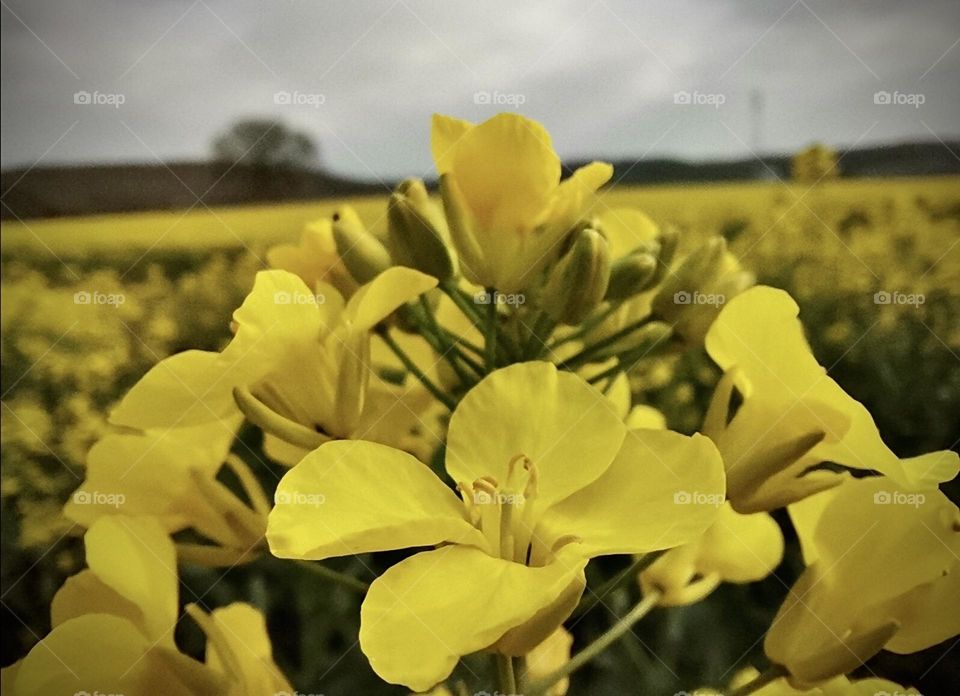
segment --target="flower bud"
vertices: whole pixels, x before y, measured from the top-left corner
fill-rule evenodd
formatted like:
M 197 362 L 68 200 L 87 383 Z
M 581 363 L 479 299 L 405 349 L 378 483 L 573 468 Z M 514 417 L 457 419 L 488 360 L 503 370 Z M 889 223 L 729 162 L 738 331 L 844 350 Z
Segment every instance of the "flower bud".
M 352 207 L 344 206 L 336 211 L 332 218 L 333 233 L 337 251 L 347 269 L 356 281 L 361 284 L 367 283 L 392 265 L 390 254 L 381 242 L 375 236 L 368 232 Z
M 440 211 L 430 200 L 422 180 L 413 178 L 403 181 L 389 199 L 388 208 L 389 234 L 388 239 L 394 259 L 398 264 L 414 268 L 443 281 L 456 275 L 456 266 L 445 221 Z
M 440 179 L 440 187 L 444 211 L 450 235 L 461 261 L 461 269 L 464 275 L 470 282 L 482 285 L 487 285 L 488 276 L 484 252 L 476 236 L 476 222 L 460 188 L 450 174 L 441 174 Z
M 550 271 L 543 289 L 541 304 L 549 316 L 557 322 L 572 325 L 580 324 L 591 311 L 601 303 L 607 291 L 610 275 L 610 257 L 608 243 L 600 233 L 590 228 L 584 228 L 575 237 L 570 248 Z
M 721 237 L 713 237 L 685 258 L 678 268 L 664 280 L 657 295 L 653 300 L 652 309 L 659 317 L 668 322 L 674 322 L 686 311 L 697 308 L 701 305 L 709 305 L 708 298 L 701 300 L 702 290 L 708 287 L 715 281 L 721 270 L 726 250 L 726 241 Z
M 637 294 L 648 288 L 657 271 L 658 260 L 656 255 L 639 248 L 614 262 L 611 267 L 610 278 L 606 294 L 604 299 L 610 301 L 624 300 Z
M 655 241 L 657 245 L 656 250 L 658 262 L 655 273 L 648 283 L 648 288 L 652 287 L 660 283 L 667 274 L 674 257 L 679 241 L 679 232 L 673 225 L 662 227 L 658 233 Z

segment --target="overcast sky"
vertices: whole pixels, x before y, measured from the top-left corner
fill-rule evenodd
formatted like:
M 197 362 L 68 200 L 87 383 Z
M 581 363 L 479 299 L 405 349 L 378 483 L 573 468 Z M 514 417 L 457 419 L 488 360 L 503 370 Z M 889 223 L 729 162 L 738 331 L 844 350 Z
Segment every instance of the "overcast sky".
M 35 164 L 199 159 L 209 156 L 211 138 L 241 116 L 276 117 L 311 134 L 321 144 L 323 163 L 334 171 L 367 178 L 429 173 L 429 115 L 437 110 L 477 121 L 502 110 L 518 110 L 546 123 L 562 156 L 627 158 L 677 156 L 697 159 L 749 155 L 750 149 L 789 151 L 815 140 L 841 145 L 956 138 L 960 133 L 960 3 L 956 0 L 756 0 L 599 0 L 524 2 L 384 0 L 334 2 L 298 0 L 2 0 L 2 165 L 6 167 Z M 755 131 L 750 94 L 760 94 L 762 117 Z M 82 90 L 103 104 L 74 104 L 74 94 Z M 874 104 L 877 91 L 894 93 L 891 104 Z M 678 103 L 677 92 L 690 92 L 690 104 Z M 278 103 L 277 92 L 289 92 L 291 104 Z

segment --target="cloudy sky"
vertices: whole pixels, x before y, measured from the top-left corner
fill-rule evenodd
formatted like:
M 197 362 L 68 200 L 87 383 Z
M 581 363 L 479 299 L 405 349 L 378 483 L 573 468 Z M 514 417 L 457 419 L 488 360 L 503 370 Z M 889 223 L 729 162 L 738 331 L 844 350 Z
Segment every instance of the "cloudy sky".
M 2 0 L 2 163 L 5 167 L 60 163 L 177 160 L 206 158 L 213 137 L 241 116 L 275 117 L 312 135 L 321 145 L 324 164 L 337 172 L 366 178 L 429 173 L 429 115 L 436 110 L 476 120 L 502 110 L 519 110 L 546 123 L 562 156 L 712 158 L 791 150 L 815 140 L 844 145 L 960 137 L 960 3 L 955 0 L 741 0 L 590 0 L 511 3 L 409 0 L 332 1 L 282 0 Z M 91 92 L 93 104 L 74 104 L 76 92 Z M 874 104 L 877 91 L 891 92 L 891 104 Z

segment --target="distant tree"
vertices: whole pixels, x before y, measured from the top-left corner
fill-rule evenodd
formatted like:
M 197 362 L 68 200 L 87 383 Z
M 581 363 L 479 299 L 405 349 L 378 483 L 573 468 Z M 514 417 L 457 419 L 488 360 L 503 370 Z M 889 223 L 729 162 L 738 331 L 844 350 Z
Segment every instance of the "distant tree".
M 260 169 L 310 169 L 318 163 L 319 153 L 317 146 L 307 134 L 294 130 L 280 122 L 267 119 L 245 119 L 237 122 L 224 133 L 216 137 L 213 143 L 214 159 L 232 164 L 236 163 Z
M 816 143 L 796 153 L 793 157 L 791 163 L 791 176 L 793 180 L 812 184 L 821 180 L 828 180 L 839 176 L 838 157 L 837 152 L 831 148 L 820 143 Z

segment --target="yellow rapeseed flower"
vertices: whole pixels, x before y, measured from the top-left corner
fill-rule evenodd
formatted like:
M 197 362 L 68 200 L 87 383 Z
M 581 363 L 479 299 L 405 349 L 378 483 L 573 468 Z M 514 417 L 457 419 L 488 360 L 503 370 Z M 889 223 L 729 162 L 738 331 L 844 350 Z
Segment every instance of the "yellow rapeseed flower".
M 440 546 L 408 557 L 373 582 L 361 608 L 360 644 L 376 672 L 385 679 L 423 692 L 449 675 L 461 656 L 488 647 L 509 655 L 524 655 L 550 635 L 574 608 L 584 588 L 583 568 L 592 556 L 668 549 L 698 537 L 716 517 L 715 505 L 677 505 L 677 493 L 689 491 L 723 499 L 723 470 L 717 451 L 707 438 L 653 430 L 628 430 L 608 399 L 577 376 L 543 362 L 517 364 L 491 373 L 466 395 L 450 419 L 445 470 L 458 485 L 460 499 L 420 461 L 389 447 L 365 441 L 336 441 L 321 446 L 288 472 L 277 488 L 277 504 L 269 517 L 268 540 L 274 555 L 287 558 L 316 559 L 409 547 Z

